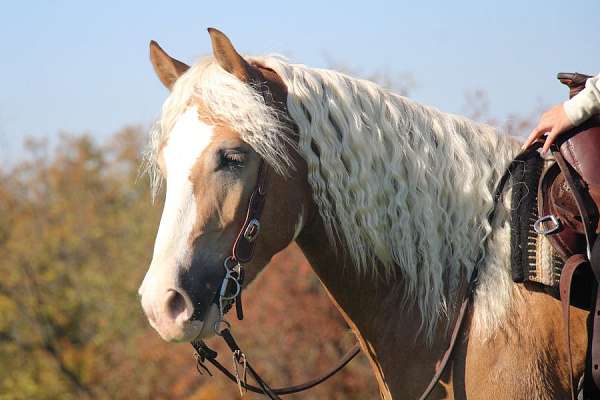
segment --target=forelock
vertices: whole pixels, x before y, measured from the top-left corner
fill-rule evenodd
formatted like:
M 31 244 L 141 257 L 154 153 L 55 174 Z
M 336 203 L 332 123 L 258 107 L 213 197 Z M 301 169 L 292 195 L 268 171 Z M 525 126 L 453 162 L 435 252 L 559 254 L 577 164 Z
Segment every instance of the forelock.
M 269 89 L 244 82 L 222 69 L 212 57 L 205 57 L 193 66 L 176 81 L 170 94 L 163 105 L 161 115 L 150 131 L 149 145 L 145 153 L 143 171 L 149 174 L 152 189 L 153 199 L 160 188 L 162 179 L 157 166 L 157 159 L 162 145 L 167 139 L 179 117 L 188 107 L 201 105 L 201 111 L 213 123 L 226 125 L 240 135 L 241 139 L 247 143 L 279 174 L 287 176 L 293 167 L 289 151 L 294 145 L 292 125 L 286 113 L 268 103 L 263 95 Z

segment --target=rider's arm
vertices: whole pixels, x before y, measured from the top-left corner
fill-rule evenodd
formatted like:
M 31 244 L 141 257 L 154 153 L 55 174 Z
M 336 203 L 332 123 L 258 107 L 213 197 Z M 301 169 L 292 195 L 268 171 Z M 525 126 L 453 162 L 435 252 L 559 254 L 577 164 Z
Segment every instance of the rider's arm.
M 573 126 L 577 126 L 584 122 L 593 115 L 600 114 L 600 74 L 587 80 L 585 87 L 582 91 L 571 99 L 565 102 L 563 106 L 566 114 Z
M 543 152 L 545 153 L 558 136 L 574 126 L 580 125 L 595 114 L 600 114 L 600 74 L 587 80 L 585 88 L 579 93 L 571 99 L 561 104 L 554 106 L 543 114 L 538 124 L 531 133 L 523 145 L 523 150 L 534 142 L 541 139 L 546 134 L 546 139 L 543 146 Z

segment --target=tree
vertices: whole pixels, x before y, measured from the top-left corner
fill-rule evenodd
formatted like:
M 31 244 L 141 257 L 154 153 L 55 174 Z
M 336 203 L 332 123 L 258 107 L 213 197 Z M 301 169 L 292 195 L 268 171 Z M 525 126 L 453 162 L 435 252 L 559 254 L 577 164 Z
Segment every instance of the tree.
M 151 205 L 147 182 L 138 178 L 144 136 L 139 128 L 125 128 L 104 145 L 99 145 L 87 136 L 63 136 L 54 150 L 46 142 L 32 141 L 27 142 L 29 158 L 0 175 L 0 285 L 0 391 L 5 399 L 106 398 L 162 398 L 185 399 L 236 398 L 237 387 L 217 376 L 210 380 L 197 375 L 190 345 L 174 345 L 163 342 L 148 325 L 137 298 L 137 288 L 147 268 L 161 210 L 161 203 Z M 260 279 L 245 293 L 247 320 L 233 326 L 254 364 L 273 382 L 284 384 L 313 376 L 326 364 L 333 364 L 351 344 L 351 336 L 298 249 L 294 246 L 276 257 Z M 366 360 L 361 359 L 331 382 L 300 398 L 371 398 L 376 392 Z M 223 361 L 228 364 L 229 355 L 223 351 Z

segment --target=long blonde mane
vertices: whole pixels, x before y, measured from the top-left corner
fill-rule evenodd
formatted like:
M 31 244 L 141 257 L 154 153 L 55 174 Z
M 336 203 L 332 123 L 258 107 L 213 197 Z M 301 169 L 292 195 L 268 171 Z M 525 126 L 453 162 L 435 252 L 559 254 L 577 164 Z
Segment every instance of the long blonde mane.
M 515 141 L 498 134 L 489 126 L 477 124 L 465 118 L 443 113 L 392 93 L 371 82 L 350 77 L 334 71 L 314 69 L 289 63 L 277 57 L 256 57 L 248 60 L 272 69 L 280 76 L 288 89 L 287 105 L 290 116 L 299 129 L 298 150 L 307 163 L 314 198 L 332 241 L 340 241 L 351 258 L 353 267 L 363 274 L 375 274 L 385 279 L 392 279 L 400 273 L 405 283 L 405 299 L 415 299 L 423 316 L 423 327 L 431 334 L 440 316 L 446 312 L 447 297 L 456 291 L 483 254 L 487 257 L 478 291 L 475 324 L 482 332 L 493 330 L 502 319 L 510 302 L 511 284 L 506 255 L 509 237 L 505 226 L 491 237 L 492 228 L 486 219 L 493 205 L 492 188 L 518 148 Z M 287 173 L 291 168 L 285 149 L 290 132 L 285 132 L 285 118 L 266 105 L 255 90 L 226 73 L 212 59 L 208 58 L 193 67 L 179 79 L 164 106 L 161 120 L 152 136 L 151 161 L 179 114 L 189 105 L 190 99 L 198 98 L 214 113 L 229 123 L 263 157 L 280 173 Z

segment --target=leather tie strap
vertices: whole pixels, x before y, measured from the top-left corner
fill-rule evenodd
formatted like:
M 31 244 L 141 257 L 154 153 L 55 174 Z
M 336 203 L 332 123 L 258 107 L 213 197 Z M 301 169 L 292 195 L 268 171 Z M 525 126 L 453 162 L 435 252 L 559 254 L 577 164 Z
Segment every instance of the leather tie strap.
M 571 400 L 576 400 L 576 395 L 575 391 L 577 387 L 575 381 L 572 358 L 570 334 L 570 297 L 572 285 L 572 279 L 575 272 L 581 266 L 588 264 L 587 258 L 581 254 L 577 254 L 570 257 L 566 262 L 562 271 L 559 284 L 563 318 L 563 326 L 565 334 L 567 349 L 569 369 L 569 376 Z
M 593 322 L 592 337 L 587 340 L 591 340 L 591 365 L 592 377 L 595 384 L 596 388 L 600 388 L 600 297 L 598 287 L 600 284 L 600 240 L 596 239 L 592 249 L 591 256 L 590 265 L 596 280 L 594 299 L 595 306 L 593 309 Z
M 594 272 L 597 280 L 599 260 L 600 262 L 600 241 L 596 241 L 593 248 L 591 263 L 583 254 L 577 254 L 570 257 L 566 262 L 562 271 L 560 282 L 560 294 L 563 317 L 563 324 L 566 340 L 570 377 L 571 400 L 576 399 L 576 385 L 573 367 L 570 334 L 570 297 L 573 277 L 576 271 L 582 266 L 590 266 Z M 596 288 L 594 295 L 595 299 L 595 308 L 593 308 L 593 328 L 591 337 L 587 338 L 592 342 L 588 346 L 590 350 L 591 376 L 596 387 L 600 386 L 600 334 L 600 297 Z

